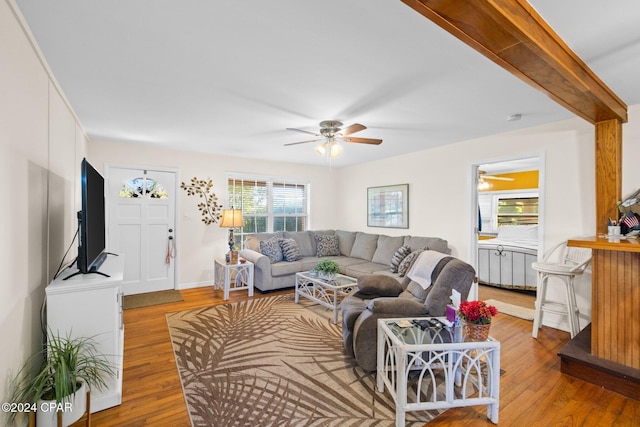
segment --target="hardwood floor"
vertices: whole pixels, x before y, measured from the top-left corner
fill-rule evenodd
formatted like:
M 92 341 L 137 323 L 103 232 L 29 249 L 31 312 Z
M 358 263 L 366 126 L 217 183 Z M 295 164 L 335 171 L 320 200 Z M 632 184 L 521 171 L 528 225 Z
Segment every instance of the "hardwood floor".
M 569 339 L 569 333 L 545 327 L 541 329 L 537 341 L 531 337 L 532 322 L 505 315 L 495 317 L 490 334 L 501 342 L 501 365 L 505 372 L 501 378 L 499 424 L 505 426 L 519 426 L 528 424 L 538 426 L 599 426 L 610 425 L 627 426 L 640 425 L 640 402 L 560 373 L 560 361 L 556 353 Z M 180 302 L 128 310 L 124 313 L 125 333 L 123 400 L 120 406 L 92 414 L 93 426 L 189 426 L 190 424 L 174 359 L 165 317 L 166 313 L 222 304 L 222 291 L 214 291 L 209 287 L 181 291 L 184 301 Z M 485 407 L 450 409 L 427 426 L 493 425 L 487 420 Z M 230 302 L 246 299 L 246 291 L 231 292 Z M 256 290 L 254 298 L 268 297 L 278 293 L 262 294 Z M 488 298 L 481 290 L 481 298 Z
M 478 295 L 480 300 L 485 300 L 492 299 L 528 308 L 535 309 L 535 300 L 536 298 L 535 293 L 527 291 L 510 290 L 486 285 L 479 285 Z

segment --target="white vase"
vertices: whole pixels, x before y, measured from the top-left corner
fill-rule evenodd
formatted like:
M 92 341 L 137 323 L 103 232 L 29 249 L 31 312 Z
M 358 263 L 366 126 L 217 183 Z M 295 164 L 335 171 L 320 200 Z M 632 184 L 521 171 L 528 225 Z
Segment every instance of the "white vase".
M 87 393 L 86 384 L 83 382 L 75 394 L 64 399 L 61 403 L 57 404 L 55 399 L 51 401 L 41 400 L 37 402 L 36 425 L 39 427 L 57 427 L 57 414 L 56 410 L 60 409 L 62 413 L 63 426 L 69 426 L 81 418 L 86 410 L 86 403 Z

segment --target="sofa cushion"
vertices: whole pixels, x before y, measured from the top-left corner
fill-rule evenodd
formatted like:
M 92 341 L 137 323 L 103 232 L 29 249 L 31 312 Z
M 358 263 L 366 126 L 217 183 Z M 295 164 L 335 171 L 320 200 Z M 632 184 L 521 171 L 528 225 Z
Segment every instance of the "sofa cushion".
M 414 299 L 422 303 L 425 301 L 427 296 L 430 291 L 430 288 L 424 289 L 418 282 L 410 281 L 406 288 L 403 292 L 401 296 L 406 297 L 410 296 Z
M 419 255 L 424 250 L 415 250 L 408 255 L 403 259 L 399 265 L 397 274 L 401 277 L 404 277 L 411 267 Z
M 271 272 L 273 277 L 287 276 L 291 275 L 295 275 L 295 273 L 303 271 L 301 261 L 287 262 L 282 261 L 282 262 L 275 263 L 271 265 Z
M 280 231 L 273 233 L 262 233 L 248 234 L 245 243 L 245 248 L 247 248 L 257 252 L 261 252 L 260 246 L 260 242 L 267 240 L 273 237 L 282 238 L 284 234 Z
M 411 252 L 410 246 L 403 245 L 396 251 L 391 260 L 390 264 L 390 268 L 391 272 L 398 273 L 398 268 L 400 264 Z
M 404 244 L 410 247 L 412 251 L 420 249 L 427 249 L 441 252 L 446 254 L 450 254 L 451 250 L 448 246 L 448 244 L 446 240 L 440 238 L 430 237 L 406 236 L 405 239 Z
M 377 274 L 380 270 L 385 269 L 386 266 L 379 264 L 371 262 L 363 262 L 355 264 L 346 267 L 346 275 L 356 278 L 366 275 Z
M 260 249 L 260 253 L 266 256 L 270 259 L 271 263 L 276 263 L 284 260 L 278 237 L 274 236 L 270 238 L 259 242 Z
M 372 259 L 372 263 L 373 262 L 386 265 L 390 265 L 392 259 L 397 250 L 403 245 L 404 241 L 404 236 L 400 236 L 392 237 L 393 236 L 379 235 L 377 243 L 377 247 Z
M 360 232 L 357 232 L 352 250 L 350 256 L 353 257 L 371 261 L 375 252 L 377 247 L 377 243 L 379 235 Z
M 340 254 L 338 243 L 338 237 L 334 235 L 316 235 L 315 237 L 317 248 L 316 256 L 319 257 L 335 256 L 339 256 Z
M 315 256 L 315 249 L 312 243 L 312 234 L 308 231 L 302 231 L 298 232 L 283 232 L 283 238 L 288 239 L 290 238 L 295 240 L 302 256 Z
M 302 259 L 302 255 L 299 247 L 296 241 L 292 238 L 284 239 L 280 239 L 279 241 L 283 256 L 284 260 L 288 262 L 296 261 Z
M 356 235 L 355 232 L 344 231 L 340 230 L 336 230 L 334 234 L 338 236 L 339 248 L 341 255 L 350 256 L 355 239 Z
M 397 280 L 392 277 L 383 275 L 371 274 L 359 278 L 357 283 L 358 289 L 357 294 L 360 298 L 369 299 L 379 297 L 397 297 L 403 290 L 402 286 Z

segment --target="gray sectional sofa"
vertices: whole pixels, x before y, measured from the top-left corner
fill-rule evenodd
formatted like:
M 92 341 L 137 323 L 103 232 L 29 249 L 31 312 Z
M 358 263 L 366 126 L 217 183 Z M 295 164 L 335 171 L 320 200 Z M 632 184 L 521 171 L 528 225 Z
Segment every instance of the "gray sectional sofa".
M 452 253 L 446 240 L 434 237 L 404 236 L 395 236 L 338 230 L 322 230 L 314 231 L 263 233 L 251 234 L 247 236 L 244 247 L 240 252 L 240 256 L 254 263 L 254 286 L 262 292 L 295 286 L 295 273 L 313 269 L 321 258 L 333 259 L 339 264 L 341 273 L 356 278 L 371 274 L 383 274 L 395 277 L 399 281 L 404 280 L 400 275 L 391 271 L 391 262 L 397 250 L 402 246 L 408 246 L 412 251 L 428 249 L 448 254 Z M 265 242 L 275 237 L 277 239 L 294 239 L 302 257 L 294 261 L 281 261 L 272 263 L 270 258 L 262 253 L 260 242 Z M 338 250 L 335 255 L 318 257 L 318 241 L 323 241 L 322 235 L 332 235 L 337 237 Z

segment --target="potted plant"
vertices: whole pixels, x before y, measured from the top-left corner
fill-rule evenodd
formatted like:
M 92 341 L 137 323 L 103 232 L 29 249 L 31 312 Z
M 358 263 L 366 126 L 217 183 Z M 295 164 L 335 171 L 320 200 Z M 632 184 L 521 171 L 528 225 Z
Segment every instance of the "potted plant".
M 94 387 L 99 390 L 106 386 L 105 378 L 113 377 L 116 373 L 108 359 L 97 350 L 97 343 L 91 338 L 82 337 L 72 338 L 68 335 L 64 337 L 60 337 L 50 332 L 44 349 L 29 358 L 17 376 L 12 401 L 31 404 L 36 414 L 36 425 L 40 427 L 48 425 L 56 426 L 57 410 L 63 411 L 63 425 L 67 426 L 78 420 L 84 414 L 86 406 L 87 390 Z M 39 367 L 32 373 L 33 366 Z
M 459 316 L 462 321 L 464 334 L 468 341 L 483 341 L 488 338 L 492 317 L 497 315 L 499 310 L 494 306 L 488 305 L 483 301 L 464 301 L 460 303 L 458 312 Z
M 316 266 L 316 270 L 318 273 L 320 278 L 326 280 L 331 280 L 335 279 L 336 274 L 338 274 L 340 270 L 338 263 L 332 260 L 324 258 L 320 260 Z

